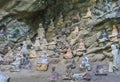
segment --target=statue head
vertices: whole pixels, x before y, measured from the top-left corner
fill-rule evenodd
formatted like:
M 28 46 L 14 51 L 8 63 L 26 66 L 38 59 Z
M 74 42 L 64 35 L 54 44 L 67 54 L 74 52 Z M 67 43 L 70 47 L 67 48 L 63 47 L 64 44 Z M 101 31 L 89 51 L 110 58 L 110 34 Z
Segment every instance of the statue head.
M 9 52 L 11 49 L 11 47 L 6 48 L 8 49 Z
M 18 51 L 22 50 L 21 49 L 21 47 L 18 47 Z

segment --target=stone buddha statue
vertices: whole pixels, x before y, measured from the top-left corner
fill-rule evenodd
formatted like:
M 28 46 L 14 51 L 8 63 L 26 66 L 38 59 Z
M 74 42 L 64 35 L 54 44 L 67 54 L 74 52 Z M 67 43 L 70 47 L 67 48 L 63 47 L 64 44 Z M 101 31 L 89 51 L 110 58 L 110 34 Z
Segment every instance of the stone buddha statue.
M 53 20 L 52 18 L 50 21 L 50 23 L 49 28 L 54 29 L 55 27 Z
M 35 50 L 34 51 L 34 47 L 31 47 L 30 53 L 29 57 L 32 58 L 36 58 L 37 56 L 37 54 Z
M 26 40 L 27 48 L 30 49 L 31 49 L 31 48 L 33 44 L 29 36 L 27 36 Z
M 63 16 L 61 12 L 60 15 L 57 25 L 60 26 L 64 25 L 63 24 Z
M 73 58 L 72 49 L 71 51 L 70 46 L 67 50 L 66 54 L 62 57 L 65 59 L 69 59 Z
M 35 42 L 33 46 L 36 48 L 34 49 L 38 51 L 39 49 L 40 51 L 40 42 L 39 37 L 36 37 L 36 38 Z
M 37 64 L 36 70 L 37 69 L 39 71 L 47 71 L 48 67 L 48 60 L 46 52 L 43 52 Z
M 38 36 L 41 40 L 42 39 L 45 37 L 45 31 L 42 24 L 40 22 L 39 27 L 37 31 L 38 35 Z
M 80 38 L 79 47 L 77 51 L 85 51 L 86 50 L 84 41 L 85 40 L 81 39 Z
M 114 26 L 113 24 L 112 35 L 108 36 L 110 37 L 110 41 L 118 41 L 117 37 L 118 35 L 118 30 L 115 24 Z
M 13 62 L 14 58 L 13 52 L 11 48 L 12 47 L 8 47 L 8 51 L 6 55 L 5 55 L 3 59 L 6 64 L 9 64 Z
M 92 18 L 92 13 L 89 7 L 87 10 L 86 16 L 83 16 L 83 18 Z
M 73 28 L 75 28 L 73 32 L 72 33 L 76 35 L 79 33 L 79 27 L 77 25 Z
M 101 33 L 101 38 L 100 36 L 99 42 L 104 42 L 106 45 L 108 41 L 109 40 L 107 31 L 105 30 L 107 29 L 103 29 Z
M 29 54 L 29 52 L 27 46 L 26 41 L 23 41 L 23 43 L 21 51 L 24 56 L 28 56 Z
M 76 23 L 80 21 L 80 15 L 79 14 L 81 13 L 77 12 L 75 16 L 73 18 L 73 23 Z

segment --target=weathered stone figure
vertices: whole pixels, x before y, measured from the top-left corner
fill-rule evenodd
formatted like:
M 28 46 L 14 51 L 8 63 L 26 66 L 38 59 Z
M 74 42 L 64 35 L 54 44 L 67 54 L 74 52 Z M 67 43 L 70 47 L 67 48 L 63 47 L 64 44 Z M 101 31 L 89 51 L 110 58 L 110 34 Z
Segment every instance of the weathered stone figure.
M 86 16 L 83 16 L 83 18 L 92 18 L 92 13 L 89 7 L 87 10 Z
M 114 41 L 118 41 L 117 37 L 118 35 L 118 30 L 116 26 L 117 25 L 113 25 L 112 35 L 108 36 L 112 39 L 109 40 Z
M 85 40 L 81 39 L 80 38 L 79 47 L 77 51 L 85 51 L 86 50 L 84 41 Z
M 40 22 L 39 27 L 37 31 L 38 35 L 38 36 L 41 40 L 42 39 L 45 37 L 45 31 L 42 24 Z
M 39 71 L 47 71 L 48 67 L 48 59 L 46 53 L 47 52 L 43 52 L 43 53 L 40 58 L 37 65 L 36 69 Z
M 63 58 L 68 59 L 69 59 L 73 58 L 72 49 L 71 51 L 70 46 L 67 50 L 66 54 L 63 56 Z
M 116 69 L 120 70 L 120 54 L 119 49 L 117 49 L 116 45 L 113 44 L 111 45 L 112 51 L 111 53 L 113 54 L 113 65 Z
M 3 59 L 4 59 L 4 62 L 5 64 L 9 64 L 13 62 L 14 58 L 13 52 L 11 48 L 12 47 L 8 47 L 8 51 L 6 55 L 5 55 Z
M 8 82 L 9 78 L 9 76 L 8 76 L 1 71 L 0 72 L 0 82 Z
M 35 50 L 40 50 L 40 42 L 39 37 L 36 37 L 36 38 L 35 42 L 33 46 L 35 47 Z

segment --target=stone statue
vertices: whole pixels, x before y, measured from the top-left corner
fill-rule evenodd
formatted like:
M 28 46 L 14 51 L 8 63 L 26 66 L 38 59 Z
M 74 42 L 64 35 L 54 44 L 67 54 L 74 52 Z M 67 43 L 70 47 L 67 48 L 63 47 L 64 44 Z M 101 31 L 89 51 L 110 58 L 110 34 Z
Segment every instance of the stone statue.
M 0 72 L 0 82 L 8 82 L 9 78 L 9 76 L 8 76 L 1 71 Z
M 75 16 L 73 18 L 73 23 L 76 23 L 80 21 L 80 13 L 78 11 Z
M 31 69 L 32 67 L 32 65 L 28 57 L 27 56 L 25 63 L 23 67 L 25 69 Z
M 63 58 L 68 59 L 69 59 L 73 58 L 72 49 L 71 51 L 70 46 L 67 50 L 66 54 L 63 56 Z
M 37 54 L 35 50 L 34 51 L 34 47 L 31 47 L 30 54 L 30 56 L 28 57 L 32 58 L 36 58 L 37 56 Z
M 57 25 L 60 26 L 62 26 L 64 21 L 63 20 L 63 16 L 61 12 L 60 15 Z
M 10 71 L 13 72 L 19 72 L 20 71 L 21 61 L 21 57 L 19 56 L 18 55 L 15 59 L 15 60 L 11 65 Z
M 77 51 L 85 51 L 86 50 L 84 41 L 82 40 L 84 39 L 80 39 L 79 47 Z
M 40 22 L 39 27 L 37 31 L 38 35 L 38 36 L 41 40 L 42 39 L 45 37 L 45 31 L 42 24 Z
M 67 39 L 69 42 L 70 40 L 70 45 L 72 43 L 79 33 L 79 27 L 77 26 L 75 26 L 74 31 L 73 30 Z
M 5 55 L 3 59 L 5 64 L 9 64 L 13 62 L 14 58 L 13 52 L 11 48 L 12 47 L 8 47 L 8 51 L 6 55 Z
M 29 52 L 27 46 L 26 41 L 23 41 L 23 43 L 21 51 L 23 55 L 23 56 L 27 57 L 29 54 Z
M 111 45 L 112 51 L 111 53 L 113 54 L 113 67 L 114 67 L 119 70 L 120 70 L 120 54 L 119 49 L 117 49 L 116 45 L 113 44 Z
M 106 45 L 108 41 L 109 40 L 108 35 L 105 28 L 104 30 L 103 28 L 101 36 L 99 40 L 99 42 L 104 42 Z
M 77 36 L 79 32 L 79 27 L 77 25 L 73 28 L 75 28 L 73 32 L 71 32 Z
M 83 16 L 83 18 L 92 18 L 92 13 L 89 7 L 87 10 L 86 16 Z
M 31 49 L 31 48 L 33 44 L 29 36 L 27 36 L 26 40 L 27 48 L 30 49 Z
M 71 69 L 75 69 L 76 68 L 76 64 L 74 59 L 70 59 L 72 60 L 68 61 L 67 65 L 65 66 L 69 69 L 70 68 Z
M 48 60 L 46 52 L 44 51 L 41 56 L 37 64 L 37 65 L 36 69 L 39 71 L 47 71 L 48 67 Z
M 36 38 L 35 42 L 33 46 L 36 48 L 34 49 L 38 51 L 39 49 L 40 51 L 40 42 L 39 37 L 36 37 Z
M 91 69 L 91 68 L 88 57 L 87 58 L 86 53 L 83 53 L 83 56 L 82 61 L 80 65 L 80 68 L 85 69 L 87 70 L 85 71 L 90 71 Z
M 59 78 L 59 73 L 57 72 L 55 67 L 52 67 L 52 73 L 50 78 L 50 82 L 57 82 Z
M 45 37 L 44 38 L 40 40 L 40 44 L 41 44 L 40 48 L 42 51 L 45 47 L 47 49 L 48 42 L 47 41 Z
M 49 57 L 54 58 L 59 58 L 59 53 L 57 48 L 54 48 L 54 53 Z
M 110 37 L 110 41 L 118 41 L 117 37 L 118 35 L 118 30 L 116 26 L 117 25 L 113 25 L 112 35 L 108 36 Z
M 49 28 L 52 29 L 56 28 L 55 27 L 53 20 L 52 18 L 50 21 L 50 23 Z

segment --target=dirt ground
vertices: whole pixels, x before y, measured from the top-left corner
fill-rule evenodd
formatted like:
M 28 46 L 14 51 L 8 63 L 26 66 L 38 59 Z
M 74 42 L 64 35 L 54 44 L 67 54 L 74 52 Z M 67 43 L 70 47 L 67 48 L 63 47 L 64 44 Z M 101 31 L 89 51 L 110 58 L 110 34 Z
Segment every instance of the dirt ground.
M 9 65 L 5 65 L 3 66 L 2 64 L 1 68 L 4 72 L 5 73 L 10 77 L 10 82 L 48 82 L 49 79 L 51 74 L 51 69 L 54 65 L 56 68 L 56 72 L 57 70 L 60 76 L 59 77 L 59 81 L 57 82 L 72 82 L 69 80 L 62 80 L 62 76 L 65 72 L 66 70 L 65 61 L 67 60 L 63 59 L 62 58 L 61 56 L 59 59 L 53 59 L 49 58 L 50 63 L 49 68 L 46 72 L 40 71 L 36 71 L 36 64 L 38 60 L 39 59 L 31 59 L 31 61 L 33 65 L 32 69 L 30 70 L 25 70 L 23 69 L 19 72 L 10 72 L 9 69 L 10 66 Z M 120 82 L 120 71 L 118 71 L 114 73 L 110 73 L 106 76 L 95 76 L 94 71 L 95 67 L 98 63 L 97 62 L 95 63 L 91 63 L 93 69 L 92 70 L 90 73 L 91 77 L 91 81 L 83 81 L 86 82 Z M 74 73 L 81 73 L 79 72 L 79 68 L 80 60 L 78 63 L 77 58 L 75 58 L 75 59 L 77 63 L 77 67 L 73 70 L 71 71 Z M 54 60 L 60 60 L 60 62 L 56 63 L 55 64 Z M 102 64 L 102 62 L 98 62 L 100 63 L 98 64 Z M 108 67 L 107 64 L 106 62 L 106 66 Z

